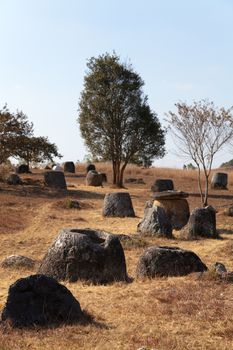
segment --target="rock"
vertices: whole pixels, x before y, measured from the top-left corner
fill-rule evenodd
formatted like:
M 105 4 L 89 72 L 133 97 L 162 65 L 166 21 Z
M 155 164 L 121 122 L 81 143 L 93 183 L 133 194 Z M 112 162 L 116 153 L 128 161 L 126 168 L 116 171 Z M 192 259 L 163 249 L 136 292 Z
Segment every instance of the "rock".
M 173 230 L 174 229 L 179 230 L 184 227 L 187 223 L 190 215 L 189 206 L 187 200 L 184 198 L 178 198 L 176 193 L 172 198 L 164 196 L 164 197 L 159 198 L 153 202 L 153 206 L 158 206 L 163 208 L 171 222 Z
M 61 189 L 67 189 L 65 177 L 63 172 L 59 171 L 49 171 L 44 173 L 44 180 L 46 185 L 52 188 Z
M 57 172 L 60 171 L 58 172 L 63 172 L 63 168 L 58 164 L 56 166 L 55 164 L 52 168 L 52 170 Z
M 103 216 L 122 217 L 135 217 L 135 213 L 133 207 L 130 195 L 128 192 L 116 192 L 114 193 L 107 193 L 105 196 L 103 206 Z
M 211 188 L 216 189 L 227 189 L 228 175 L 227 173 L 215 173 L 212 178 L 211 183 Z
M 219 276 L 224 277 L 225 277 L 227 273 L 227 269 L 226 269 L 225 265 L 219 262 L 216 262 L 213 267 L 213 269 Z
M 94 164 L 88 164 L 86 168 L 86 173 L 88 173 L 90 171 L 94 170 L 95 172 L 96 168 Z
M 146 249 L 143 253 L 139 259 L 137 266 L 136 273 L 137 277 L 146 277 L 153 278 L 157 276 L 159 277 L 170 276 L 181 276 L 186 275 L 193 272 L 202 272 L 208 269 L 206 266 L 194 252 L 176 247 L 161 247 L 153 246 Z
M 72 282 L 79 280 L 84 280 L 96 284 L 104 284 L 116 281 L 127 281 L 127 276 L 125 258 L 123 249 L 119 240 L 116 236 L 106 232 L 89 229 L 64 229 L 59 234 L 54 241 L 44 258 L 38 272 L 55 278 L 59 280 L 68 280 Z
M 94 170 L 90 170 L 87 174 L 86 179 L 86 185 L 89 186 L 102 186 L 102 183 L 103 179 L 102 175 L 98 173 L 98 172 Z
M 51 167 L 48 165 L 47 165 L 43 168 L 46 170 L 51 170 Z
M 233 215 L 233 206 L 232 206 L 228 208 L 225 208 L 224 211 L 224 215 L 232 217 Z
M 171 238 L 172 236 L 172 227 L 171 222 L 164 209 L 161 207 L 152 206 L 152 204 L 147 202 L 146 207 L 144 211 L 144 217 L 139 223 L 137 227 L 137 231 L 141 233 L 142 235 L 155 236 L 162 236 L 167 238 Z
M 74 162 L 70 161 L 68 161 L 64 163 L 64 171 L 66 172 L 75 173 L 75 167 Z
M 8 185 L 18 185 L 22 184 L 22 182 L 20 178 L 17 174 L 11 173 L 13 174 L 11 174 L 7 177 L 6 181 Z
M 25 256 L 17 255 L 12 255 L 7 257 L 2 261 L 1 265 L 3 268 L 14 267 L 18 268 L 22 267 L 29 268 L 33 268 L 35 264 L 35 261 Z
M 198 236 L 202 237 L 213 238 L 218 238 L 218 233 L 216 229 L 216 213 L 213 207 L 209 206 L 208 206 L 204 208 L 195 208 L 191 213 L 188 225 L 189 233 L 189 238 L 197 238 Z
M 102 177 L 102 182 L 107 182 L 107 177 L 106 173 L 99 173 Z
M 170 179 L 157 179 L 151 187 L 151 190 L 154 192 L 159 192 L 171 190 L 174 190 L 174 185 L 172 180 Z
M 16 169 L 16 173 L 21 174 L 26 173 L 30 173 L 29 166 L 26 164 L 23 164 L 19 165 Z
M 81 321 L 83 316 L 83 314 L 79 303 L 68 289 L 64 286 L 58 283 L 55 279 L 42 275 L 31 275 L 31 276 L 17 280 L 14 284 L 10 286 L 6 303 L 1 316 L 2 321 L 8 321 L 14 327 L 24 327 L 45 326 L 61 324 L 68 324 Z

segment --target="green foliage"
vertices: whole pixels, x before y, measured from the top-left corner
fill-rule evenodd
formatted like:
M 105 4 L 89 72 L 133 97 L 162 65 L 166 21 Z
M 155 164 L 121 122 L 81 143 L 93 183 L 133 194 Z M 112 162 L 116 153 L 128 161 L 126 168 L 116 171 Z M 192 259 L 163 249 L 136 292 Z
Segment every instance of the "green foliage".
M 113 165 L 114 179 L 114 183 L 122 186 L 123 173 L 126 166 L 133 158 L 135 154 L 145 155 L 151 159 L 163 156 L 165 152 L 164 148 L 165 140 L 164 134 L 156 114 L 152 112 L 147 102 L 147 97 L 143 95 L 142 87 L 144 84 L 140 76 L 133 70 L 132 66 L 120 62 L 120 58 L 115 54 L 111 55 L 107 53 L 96 58 L 92 57 L 88 62 L 87 67 L 89 69 L 84 79 L 84 86 L 79 103 L 79 116 L 78 121 L 80 125 L 81 134 L 84 139 L 87 146 L 93 157 L 112 161 Z
M 57 146 L 49 141 L 47 137 L 35 137 L 33 134 L 33 123 L 28 122 L 28 117 L 22 112 L 11 113 L 5 105 L 1 111 L 0 109 L 0 164 L 7 161 L 9 157 L 12 157 L 22 159 L 28 163 L 31 162 L 41 162 L 44 160 L 48 160 L 52 161 L 53 157 L 60 157 L 62 156 L 58 153 Z
M 28 137 L 32 136 L 33 132 L 33 124 L 29 122 L 26 115 L 18 111 L 14 114 L 10 113 L 6 105 L 0 111 L 0 164 L 4 162 L 11 156 L 15 156 L 19 145 L 21 141 L 24 137 Z
M 20 142 L 15 155 L 29 164 L 31 162 L 39 163 L 46 160 L 53 162 L 53 157 L 59 157 L 60 159 L 61 155 L 58 152 L 57 146 L 53 143 L 50 143 L 47 137 L 33 137 L 35 136 L 30 137 L 24 136 L 26 137 L 21 138 L 21 142 Z
M 65 208 L 68 209 L 79 209 L 81 208 L 79 203 L 78 201 L 67 198 L 65 202 Z

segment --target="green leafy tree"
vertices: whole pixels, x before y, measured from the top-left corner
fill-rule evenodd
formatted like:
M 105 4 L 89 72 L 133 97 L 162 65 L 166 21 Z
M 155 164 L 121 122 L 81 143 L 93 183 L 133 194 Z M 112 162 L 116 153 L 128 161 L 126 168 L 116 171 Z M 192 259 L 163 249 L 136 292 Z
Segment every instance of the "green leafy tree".
M 21 141 L 24 137 L 28 137 L 32 136 L 33 132 L 33 124 L 29 122 L 26 115 L 18 111 L 14 114 L 10 112 L 6 105 L 0 111 L 0 164 L 6 161 L 10 157 L 15 155 Z
M 11 113 L 7 107 L 8 106 L 4 106 L 2 110 L 0 110 L 0 164 L 6 162 L 10 157 L 23 159 L 28 164 L 31 162 L 40 162 L 44 160 L 51 160 L 52 162 L 53 157 L 62 157 L 58 152 L 57 147 L 55 144 L 49 142 L 48 137 L 35 137 L 33 133 L 33 123 L 29 122 L 28 118 L 23 112 L 19 111 L 15 113 Z
M 21 138 L 21 141 L 19 145 L 15 154 L 15 156 L 21 159 L 22 159 L 29 165 L 31 162 L 38 163 L 42 162 L 46 160 L 53 162 L 53 158 L 56 157 L 60 158 L 62 157 L 59 153 L 57 147 L 54 143 L 50 143 L 47 137 L 34 137 L 36 136 L 28 137 L 26 136 Z
M 80 125 L 81 134 L 84 139 L 87 146 L 93 157 L 99 158 L 112 161 L 113 175 L 113 183 L 119 187 L 123 187 L 123 175 L 126 167 L 136 154 L 146 155 L 150 158 L 161 157 L 164 155 L 165 133 L 160 124 L 156 114 L 150 108 L 147 101 L 147 97 L 143 93 L 142 88 L 144 84 L 140 76 L 133 70 L 132 66 L 125 63 L 121 63 L 119 58 L 114 52 L 113 56 L 107 53 L 96 58 L 92 57 L 87 63 L 88 71 L 84 79 L 84 86 L 79 103 L 79 114 L 78 121 Z

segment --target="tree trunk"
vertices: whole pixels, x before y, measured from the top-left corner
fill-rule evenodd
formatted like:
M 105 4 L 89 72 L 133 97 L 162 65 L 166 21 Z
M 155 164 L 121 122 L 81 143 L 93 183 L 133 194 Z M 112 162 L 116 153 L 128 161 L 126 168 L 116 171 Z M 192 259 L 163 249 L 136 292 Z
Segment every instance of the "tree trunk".
M 112 161 L 113 175 L 113 185 L 117 184 L 116 183 L 116 165 L 115 161 Z
M 209 182 L 209 176 L 205 174 L 205 193 L 203 205 L 204 207 L 208 205 L 208 198 Z
M 120 188 L 124 186 L 123 185 L 122 180 L 120 167 L 121 163 L 120 161 L 114 161 L 113 164 L 113 185 L 115 185 Z
M 125 162 L 121 168 L 120 173 L 120 180 L 119 185 L 120 187 L 124 187 L 123 184 L 123 178 L 124 172 L 128 162 Z
M 201 183 L 201 173 L 199 165 L 198 168 L 198 186 L 201 197 L 201 201 L 204 207 L 204 201 L 202 188 Z

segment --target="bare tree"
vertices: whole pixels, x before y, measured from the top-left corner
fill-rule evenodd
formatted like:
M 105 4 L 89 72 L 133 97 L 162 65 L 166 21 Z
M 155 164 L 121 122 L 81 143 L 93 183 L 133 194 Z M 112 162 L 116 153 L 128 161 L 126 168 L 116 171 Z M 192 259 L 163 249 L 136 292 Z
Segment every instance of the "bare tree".
M 225 144 L 231 141 L 233 134 L 233 117 L 231 113 L 233 109 L 233 107 L 228 109 L 215 107 L 214 103 L 206 100 L 202 100 L 189 105 L 187 103 L 181 102 L 174 105 L 177 107 L 177 113 L 169 112 L 167 115 L 167 120 L 169 124 L 169 128 L 177 140 L 177 144 L 180 154 L 190 157 L 196 165 L 198 170 L 198 185 L 203 206 L 208 205 L 209 183 L 209 178 L 215 154 L 221 150 Z M 205 179 L 205 184 L 204 189 L 201 183 L 201 170 L 203 170 Z

